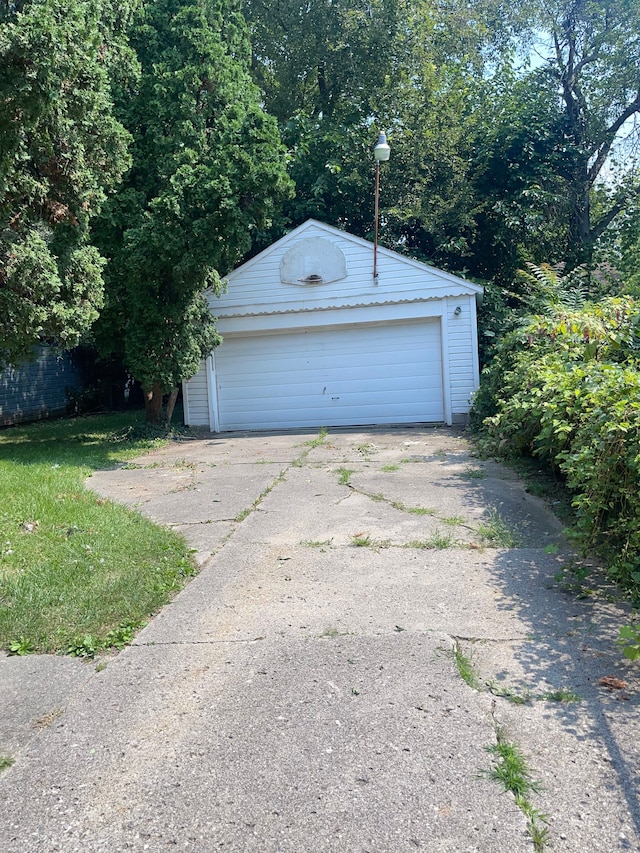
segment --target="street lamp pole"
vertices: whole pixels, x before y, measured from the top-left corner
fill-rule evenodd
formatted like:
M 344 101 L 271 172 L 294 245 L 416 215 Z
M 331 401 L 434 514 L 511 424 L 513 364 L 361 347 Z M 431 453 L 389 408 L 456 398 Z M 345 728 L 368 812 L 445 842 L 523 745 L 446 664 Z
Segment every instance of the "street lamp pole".
M 386 133 L 380 133 L 377 144 L 374 149 L 375 167 L 375 192 L 374 215 L 374 253 L 373 274 L 374 284 L 377 284 L 378 277 L 377 264 L 378 230 L 379 214 L 379 196 L 380 174 L 380 163 L 388 161 L 390 154 L 390 147 L 387 142 Z

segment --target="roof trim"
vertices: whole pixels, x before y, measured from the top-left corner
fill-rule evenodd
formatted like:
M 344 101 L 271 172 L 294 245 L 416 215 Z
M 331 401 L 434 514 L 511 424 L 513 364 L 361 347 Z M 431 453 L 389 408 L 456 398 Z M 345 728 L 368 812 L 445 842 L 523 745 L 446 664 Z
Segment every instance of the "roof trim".
M 473 293 L 461 293 L 459 294 L 435 295 L 427 297 L 411 297 L 400 299 L 389 298 L 377 300 L 373 299 L 351 301 L 347 298 L 330 303 L 311 303 L 294 307 L 286 307 L 286 303 L 258 305 L 247 306 L 247 305 L 230 306 L 221 311 L 215 312 L 215 302 L 209 306 L 218 319 L 232 319 L 238 317 L 244 317 L 278 315 L 291 315 L 336 310 L 404 304 L 412 304 L 440 302 L 449 296 L 453 298 L 457 297 L 474 297 Z

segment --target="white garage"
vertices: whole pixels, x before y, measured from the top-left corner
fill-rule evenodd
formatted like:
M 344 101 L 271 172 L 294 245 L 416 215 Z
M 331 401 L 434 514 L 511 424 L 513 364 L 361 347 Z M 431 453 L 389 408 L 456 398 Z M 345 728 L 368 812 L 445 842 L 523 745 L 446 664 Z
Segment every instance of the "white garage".
M 373 244 L 311 219 L 226 277 L 228 290 L 220 298 L 210 295 L 210 308 L 217 317 L 223 343 L 201 364 L 200 371 L 183 386 L 185 423 L 218 431 L 423 423 L 452 423 L 465 421 L 478 380 L 476 303 L 481 287 L 385 249 L 378 248 L 377 277 L 373 277 Z

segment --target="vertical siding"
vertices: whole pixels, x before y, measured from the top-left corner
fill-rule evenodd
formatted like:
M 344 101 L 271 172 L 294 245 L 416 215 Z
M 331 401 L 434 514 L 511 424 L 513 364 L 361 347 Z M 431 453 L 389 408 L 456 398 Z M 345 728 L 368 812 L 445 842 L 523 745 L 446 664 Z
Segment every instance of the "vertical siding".
M 478 380 L 477 371 L 477 360 L 474 356 L 475 326 L 475 297 L 461 296 L 446 299 L 446 318 L 448 333 L 448 350 L 450 373 L 452 414 L 466 414 L 470 411 L 472 393 L 477 389 Z M 462 311 L 457 317 L 454 312 L 458 305 Z
M 38 347 L 35 353 L 35 360 L 16 368 L 8 368 L 0 372 L 0 425 L 9 425 L 25 421 L 36 420 L 66 413 L 68 404 L 67 388 L 79 389 L 83 384 L 80 370 L 74 364 L 72 355 L 68 353 L 58 353 L 47 347 Z
M 185 423 L 190 426 L 204 426 L 209 427 L 209 408 L 206 373 L 205 363 L 203 360 L 196 375 L 183 383 L 183 395 L 184 401 Z

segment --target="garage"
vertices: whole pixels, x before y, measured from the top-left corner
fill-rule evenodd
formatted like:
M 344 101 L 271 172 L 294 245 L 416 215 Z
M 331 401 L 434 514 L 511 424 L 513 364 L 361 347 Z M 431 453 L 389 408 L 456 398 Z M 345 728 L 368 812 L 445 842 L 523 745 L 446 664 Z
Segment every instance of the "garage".
M 378 277 L 372 275 L 372 243 L 311 220 L 227 277 L 227 292 L 219 298 L 211 294 L 209 303 L 224 341 L 201 365 L 199 373 L 184 384 L 185 423 L 220 431 L 464 422 L 478 379 L 477 340 L 475 307 L 481 287 L 385 249 L 378 249 Z

